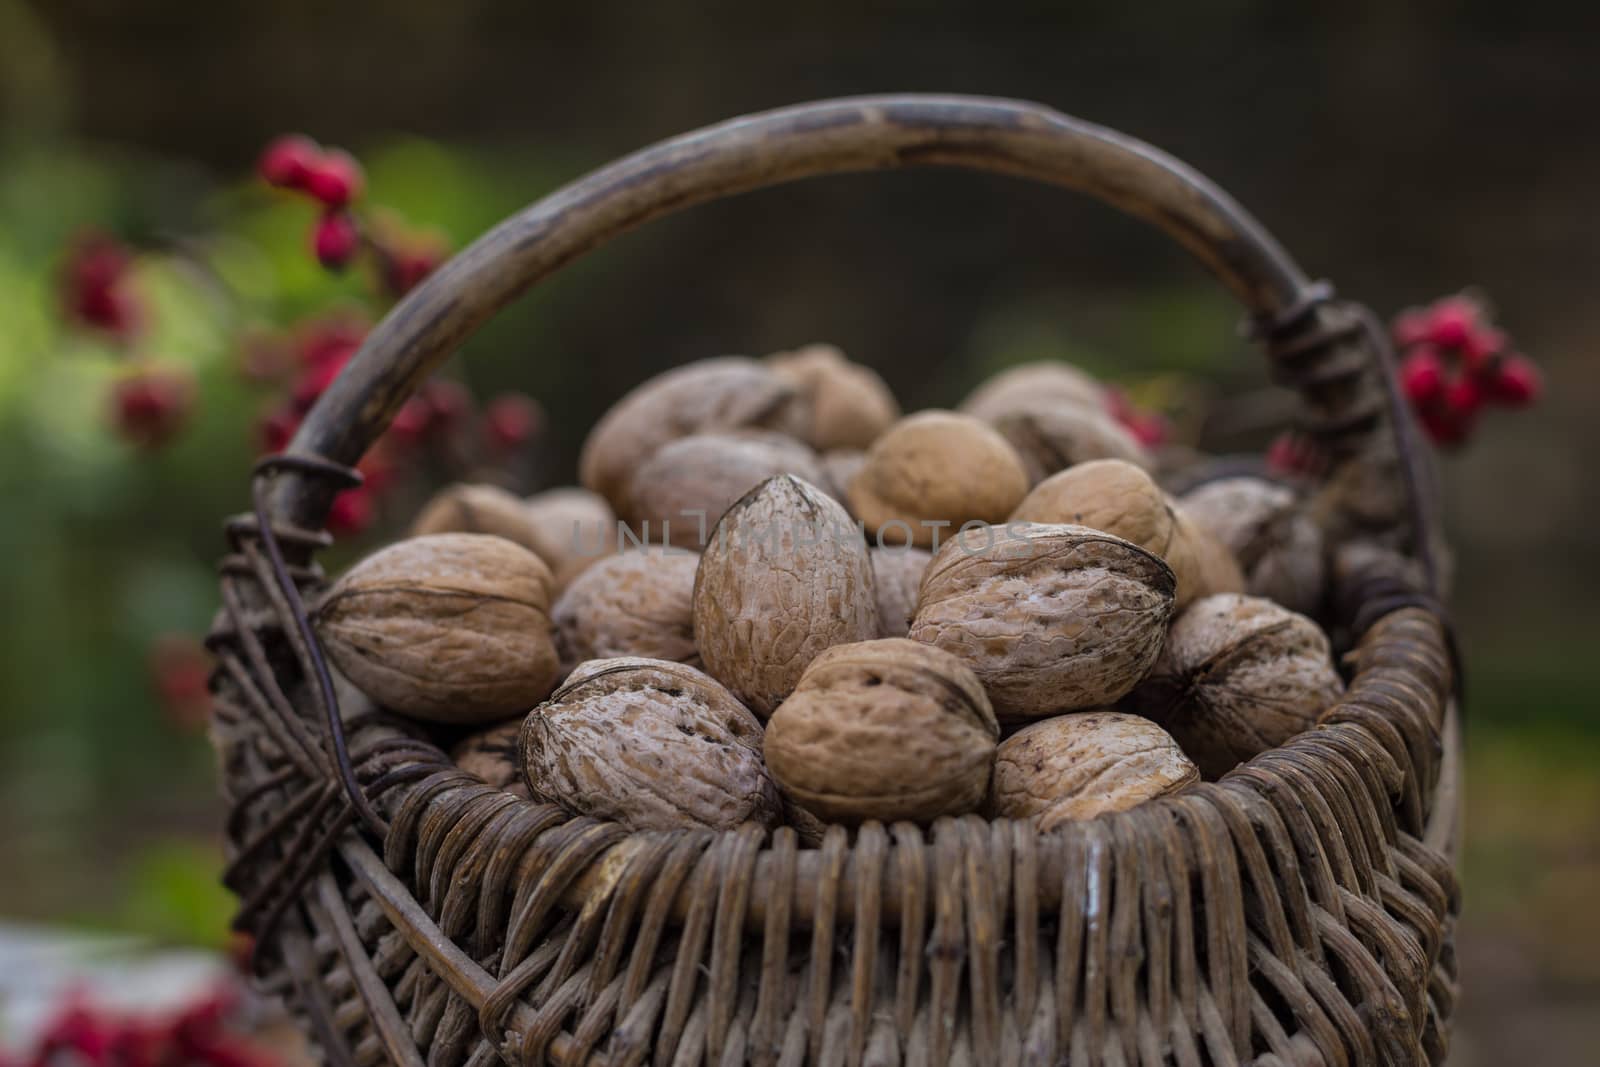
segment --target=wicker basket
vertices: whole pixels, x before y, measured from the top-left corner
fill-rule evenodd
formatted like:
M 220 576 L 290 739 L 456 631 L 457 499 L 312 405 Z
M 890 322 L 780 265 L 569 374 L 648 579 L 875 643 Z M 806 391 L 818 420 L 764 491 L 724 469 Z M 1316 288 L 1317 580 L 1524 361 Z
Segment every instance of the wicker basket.
M 822 102 L 738 119 L 660 144 L 584 177 L 500 225 L 450 262 L 388 315 L 306 421 L 288 452 L 257 468 L 253 512 L 232 522 L 213 646 L 219 657 L 216 725 L 240 927 L 257 934 L 257 973 L 294 1006 L 324 1057 L 333 1064 L 447 1064 L 1026 1063 L 1359 1065 L 1442 1061 L 1455 997 L 1454 932 L 1459 791 L 1453 657 L 1433 586 L 1437 550 L 1411 425 L 1394 393 L 1391 352 L 1369 313 L 1308 280 L 1261 227 L 1207 180 L 1151 147 L 1031 104 L 978 98 L 898 96 Z M 819 848 L 800 848 L 791 829 L 636 833 L 502 793 L 453 768 L 437 748 L 330 677 L 304 611 L 325 578 L 313 559 L 330 499 L 406 397 L 489 316 L 543 277 L 609 238 L 682 206 L 806 176 L 930 164 L 1004 172 L 1086 192 L 1163 229 L 1203 262 L 1245 305 L 1278 375 L 1304 397 L 1302 424 L 1333 457 L 1321 507 L 1329 532 L 1348 547 L 1334 587 L 1354 681 L 1318 727 L 1236 769 L 1223 780 L 1054 833 L 977 817 L 828 831 Z

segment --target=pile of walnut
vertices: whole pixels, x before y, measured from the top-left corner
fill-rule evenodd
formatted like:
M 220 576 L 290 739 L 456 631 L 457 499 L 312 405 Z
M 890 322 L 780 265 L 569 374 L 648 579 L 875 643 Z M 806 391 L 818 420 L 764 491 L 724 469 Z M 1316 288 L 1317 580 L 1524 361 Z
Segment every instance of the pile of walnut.
M 1325 634 L 1310 617 L 1323 601 L 1325 552 L 1318 526 L 1296 487 L 1249 476 L 1211 482 L 1175 501 L 1155 481 L 1156 461 L 1111 414 L 1101 385 L 1065 364 L 1031 364 L 988 381 L 957 410 L 904 415 L 882 380 L 832 347 L 815 346 L 765 359 L 715 358 L 680 367 L 634 388 L 592 429 L 580 461 L 582 485 L 521 499 L 493 486 L 459 485 L 440 493 L 418 516 L 411 536 L 355 564 L 316 605 L 318 634 L 342 678 L 381 706 L 427 724 L 459 765 L 492 785 L 636 829 L 790 824 L 811 841 L 830 823 L 932 819 L 974 811 L 1053 826 L 1127 808 L 1219 775 L 1313 726 L 1344 691 Z

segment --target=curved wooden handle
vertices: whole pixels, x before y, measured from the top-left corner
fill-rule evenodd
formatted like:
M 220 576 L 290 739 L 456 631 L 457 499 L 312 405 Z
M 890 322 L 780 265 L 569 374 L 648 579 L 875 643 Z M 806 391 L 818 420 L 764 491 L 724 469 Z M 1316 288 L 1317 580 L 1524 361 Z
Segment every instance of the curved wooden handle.
M 500 308 L 575 258 L 648 221 L 696 203 L 811 176 L 918 166 L 951 166 L 1011 174 L 1084 192 L 1160 228 L 1189 250 L 1253 313 L 1273 316 L 1302 302 L 1310 287 L 1301 271 L 1262 226 L 1209 180 L 1165 153 L 1134 139 L 1031 103 L 980 97 L 907 94 L 820 101 L 739 118 L 673 138 L 623 158 L 560 189 L 489 231 L 430 277 L 389 313 L 309 414 L 288 450 L 352 466 L 387 426 L 394 413 L 434 369 Z M 281 477 L 270 500 L 273 517 L 313 528 L 321 526 L 333 488 L 301 473 Z

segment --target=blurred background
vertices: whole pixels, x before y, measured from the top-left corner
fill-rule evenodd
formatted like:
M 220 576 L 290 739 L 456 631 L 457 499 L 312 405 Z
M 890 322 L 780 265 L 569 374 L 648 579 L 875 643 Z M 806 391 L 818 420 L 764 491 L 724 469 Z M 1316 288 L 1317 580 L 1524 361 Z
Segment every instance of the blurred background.
M 1600 332 L 1600 17 L 1566 4 L 1361 3 L 1300 9 L 1259 0 L 1142 3 L 1121 13 L 1063 4 L 574 5 L 353 0 L 344 3 L 0 0 L 0 765 L 0 918 L 133 935 L 167 946 L 224 947 L 231 902 L 222 889 L 199 642 L 213 614 L 221 519 L 244 508 L 251 460 L 292 422 L 307 348 L 346 344 L 439 256 L 565 180 L 653 140 L 738 113 L 824 96 L 887 90 L 942 90 L 1031 98 L 1156 143 L 1210 175 L 1263 220 L 1304 265 L 1385 315 L 1475 285 L 1550 384 L 1537 408 L 1486 418 L 1468 445 L 1443 460 L 1447 521 L 1459 553 L 1456 607 L 1469 670 L 1465 984 L 1454 1063 L 1592 1063 L 1600 1053 L 1600 618 L 1593 553 Z M 444 452 L 394 449 L 382 474 L 395 491 L 348 502 L 338 560 L 385 535 L 435 480 L 496 463 L 529 489 L 569 482 L 583 431 L 630 383 L 682 360 L 829 340 L 882 372 L 907 408 L 953 404 L 984 375 L 1021 359 L 1070 358 L 1117 382 L 1192 433 L 1194 412 L 1264 388 L 1262 360 L 1239 339 L 1236 307 L 1166 240 L 1094 203 L 998 177 L 930 172 L 823 179 L 712 205 L 653 225 L 584 260 L 498 318 L 457 358 L 435 399 L 461 426 Z M 318 211 L 255 177 L 261 147 L 288 130 L 351 150 L 366 168 L 362 218 L 377 248 L 340 276 L 318 267 L 308 244 Z M 1221 444 L 1262 447 L 1276 428 L 1265 425 Z

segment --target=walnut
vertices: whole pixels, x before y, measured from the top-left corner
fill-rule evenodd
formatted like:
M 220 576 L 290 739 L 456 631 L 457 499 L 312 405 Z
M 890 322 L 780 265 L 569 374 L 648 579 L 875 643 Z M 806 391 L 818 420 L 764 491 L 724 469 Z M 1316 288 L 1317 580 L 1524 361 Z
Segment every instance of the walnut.
M 1156 659 L 1173 606 L 1175 579 L 1171 570 L 1157 555 L 1117 537 L 1082 526 L 1016 523 L 972 531 L 945 544 L 925 573 L 909 637 L 948 650 L 972 668 L 984 684 L 1001 721 L 1017 721 L 1107 705 L 1130 691 Z
M 857 449 L 834 449 L 821 454 L 820 460 L 826 479 L 826 483 L 821 483 L 835 498 L 848 505 L 846 490 L 851 481 L 864 465 L 866 460 L 866 451 Z
M 538 556 L 504 539 L 488 535 L 453 533 L 413 538 L 393 544 L 356 564 L 329 591 L 316 610 L 317 631 L 329 656 L 350 681 L 384 707 L 428 721 L 473 724 L 497 720 L 530 707 L 547 695 L 557 676 L 557 659 L 548 611 L 552 576 Z
M 1038 361 L 1013 366 L 989 379 L 972 392 L 959 408 L 961 412 L 992 422 L 1007 414 L 1024 411 L 1035 411 L 1070 405 L 1103 410 L 1105 405 L 1104 389 L 1093 377 L 1073 366 L 1057 361 Z
M 1031 724 L 1002 742 L 997 751 L 989 809 L 994 817 L 1034 820 L 1040 830 L 1049 830 L 1063 823 L 1129 809 L 1150 799 L 1173 793 L 1200 779 L 1198 770 L 1170 736 L 1150 721 L 1135 715 L 1099 710 L 1055 717 Z
M 544 558 L 534 532 L 532 517 L 524 501 L 498 486 L 477 484 L 456 484 L 448 487 L 435 494 L 420 510 L 411 527 L 409 536 L 416 537 L 445 533 L 473 533 L 494 535 L 511 541 Z
M 699 557 L 695 553 L 640 547 L 605 558 L 576 577 L 556 601 L 552 613 L 563 672 L 569 672 L 585 660 L 631 656 L 700 664 L 693 633 L 693 588 Z
M 579 463 L 581 484 L 605 497 L 620 512 L 626 508 L 628 486 L 637 468 L 660 447 L 673 439 L 696 433 L 755 428 L 767 428 L 797 434 L 802 415 L 796 390 L 766 366 L 749 358 L 729 356 L 692 362 L 647 380 L 627 394 L 597 422 L 584 444 Z
M 533 526 L 533 549 L 554 571 L 557 589 L 565 588 L 578 573 L 617 550 L 617 518 L 609 503 L 596 493 L 577 487 L 563 487 L 544 491 L 528 498 L 525 505 Z
M 1322 713 L 1343 694 L 1344 685 L 1333 664 L 1328 639 L 1315 623 L 1264 598 L 1222 593 L 1196 601 L 1172 625 L 1161 654 L 1147 681 L 1128 700 L 1129 707 L 1153 719 L 1172 734 L 1208 780 L 1216 779 L 1242 761 L 1276 746 L 1313 727 Z
M 1148 469 L 1153 465 L 1150 455 L 1133 434 L 1102 409 L 1081 404 L 1063 404 L 1053 407 L 1007 412 L 991 420 L 996 429 L 1015 449 L 1023 462 L 1031 484 L 1036 485 L 1054 473 L 1084 462 L 1102 459 L 1117 459 Z
M 1322 533 L 1292 488 L 1260 478 L 1234 476 L 1202 484 L 1181 497 L 1182 510 L 1230 551 L 1246 577 L 1247 592 L 1274 600 L 1290 610 L 1310 614 L 1322 606 L 1326 575 Z
M 880 630 L 875 588 L 867 545 L 839 503 L 802 479 L 785 474 L 767 480 L 729 508 L 715 528 L 700 562 L 694 586 L 694 634 L 706 669 L 763 719 L 792 691 L 809 662 L 829 646 L 875 638 Z
M 913 820 L 922 822 L 975 810 L 985 797 L 999 729 L 985 692 L 973 673 L 951 654 L 904 639 L 885 639 L 829 648 L 810 664 L 793 693 L 771 715 L 764 743 L 766 762 L 784 794 L 821 819 L 843 822 Z
M 933 557 L 928 551 L 908 546 L 885 547 L 870 550 L 881 626 L 881 637 L 906 637 L 911 619 L 915 613 L 921 581 Z
M 868 367 L 847 360 L 839 349 L 831 345 L 813 344 L 793 351 L 776 353 L 766 358 L 770 368 L 799 391 L 805 413 L 802 438 L 818 450 L 867 447 L 901 415 L 898 404 L 883 379 Z
M 793 474 L 817 485 L 828 481 L 818 458 L 810 448 L 795 439 L 776 433 L 747 432 L 736 434 L 696 434 L 666 444 L 640 466 L 629 491 L 628 521 L 643 541 L 702 551 L 710 529 L 733 503 L 765 479 L 780 474 Z
M 529 793 L 519 774 L 516 763 L 522 720 L 518 718 L 473 733 L 455 745 L 450 752 L 450 757 L 455 766 L 476 776 L 489 785 L 527 798 Z
M 850 510 L 882 544 L 911 544 L 929 548 L 967 523 L 1002 523 L 1028 491 L 1027 475 L 1013 448 L 993 428 L 973 417 L 942 411 L 925 411 L 901 420 L 874 443 L 863 466 L 846 489 Z
M 758 720 L 715 680 L 686 664 L 626 657 L 586 662 L 545 702 L 524 719 L 520 738 L 523 773 L 532 796 L 594 818 L 614 820 L 636 831 L 698 826 L 721 830 L 752 822 L 772 826 L 782 814 L 779 794 L 761 759 L 762 729 Z
M 1159 555 L 1171 566 L 1177 579 L 1177 610 L 1199 596 L 1243 589 L 1243 580 L 1227 555 L 1211 542 L 1211 536 L 1187 520 L 1144 470 L 1121 460 L 1096 460 L 1073 466 L 1044 480 L 1030 492 L 1011 516 L 1014 521 L 1080 524 L 1111 533 Z

